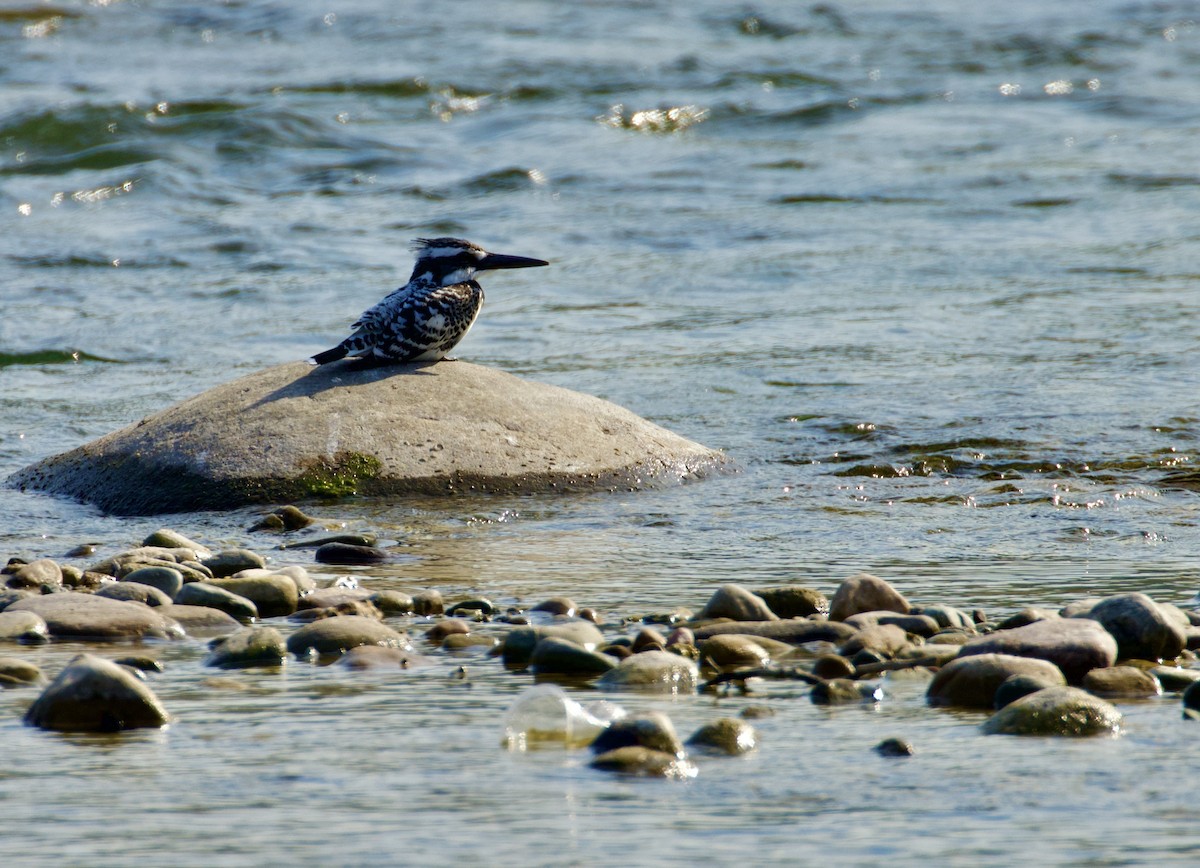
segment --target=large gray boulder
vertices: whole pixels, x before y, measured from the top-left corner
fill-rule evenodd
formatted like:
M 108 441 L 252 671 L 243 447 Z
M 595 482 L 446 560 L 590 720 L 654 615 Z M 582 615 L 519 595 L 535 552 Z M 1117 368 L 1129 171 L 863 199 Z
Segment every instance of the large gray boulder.
M 702 475 L 726 462 L 722 454 L 671 433 L 607 401 L 463 361 L 365 368 L 346 361 L 315 368 L 301 361 L 273 367 L 215 388 L 90 443 L 22 469 L 8 478 L 9 485 L 72 497 L 117 514 L 151 514 L 345 495 L 431 494 L 470 491 L 506 494 L 571 489 L 626 489 Z

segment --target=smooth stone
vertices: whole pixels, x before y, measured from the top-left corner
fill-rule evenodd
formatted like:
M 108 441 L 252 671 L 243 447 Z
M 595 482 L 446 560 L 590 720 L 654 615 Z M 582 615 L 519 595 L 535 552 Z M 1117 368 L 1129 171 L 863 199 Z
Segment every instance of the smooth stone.
M 171 600 L 175 598 L 181 590 L 184 584 L 183 574 L 177 569 L 169 567 L 147 567 L 128 573 L 121 577 L 122 582 L 134 582 L 157 588 Z
M 48 626 L 43 618 L 33 612 L 23 611 L 0 611 L 0 641 L 13 641 L 24 644 L 39 644 L 49 641 L 50 635 Z
M 211 556 L 212 552 L 205 546 L 169 528 L 162 528 L 147 536 L 142 542 L 142 547 L 154 547 L 191 550 L 196 556 L 188 560 L 196 560 L 200 558 Z
M 597 755 L 589 764 L 591 768 L 625 775 L 641 777 L 657 777 L 680 780 L 695 777 L 698 771 L 694 765 L 671 754 L 638 746 L 626 746 Z
M 368 599 L 385 617 L 412 613 L 414 606 L 413 597 L 398 591 L 384 590 L 373 593 Z
M 299 610 L 332 608 L 348 602 L 359 602 L 368 601 L 374 594 L 370 591 L 359 588 L 352 588 L 330 587 L 315 591 L 300 598 L 298 606 Z
M 939 629 L 956 628 L 973 631 L 975 626 L 974 622 L 969 613 L 955 607 L 939 604 L 912 608 L 911 613 L 919 614 L 931 617 L 938 623 Z
M 428 642 L 437 644 L 442 642 L 446 637 L 452 634 L 467 634 L 471 631 L 469 624 L 461 619 L 451 617 L 433 624 L 424 634 L 423 639 Z
M 449 634 L 441 643 L 441 649 L 448 651 L 460 651 L 490 649 L 498 648 L 499 642 L 497 637 L 489 635 L 471 634 Z
M 537 626 L 516 627 L 506 634 L 502 647 L 502 656 L 505 666 L 511 668 L 520 668 L 526 666 L 540 640 L 549 637 L 555 637 L 565 639 L 589 650 L 594 650 L 604 642 L 603 635 L 595 625 L 581 619 L 573 619 L 560 622 Z
M 299 595 L 295 581 L 290 576 L 279 574 L 269 574 L 252 577 L 242 578 L 214 578 L 207 583 L 249 600 L 257 607 L 259 617 L 266 618 L 290 615 L 298 609 Z
M 63 586 L 63 576 L 61 568 L 53 559 L 39 559 L 20 566 L 8 575 L 5 583 L 9 588 L 20 589 L 35 589 L 44 588 L 55 591 Z
M 240 621 L 249 621 L 258 617 L 258 607 L 249 599 L 226 589 L 206 582 L 192 582 L 184 585 L 175 598 L 175 605 L 191 607 L 205 607 L 218 610 Z
M 878 743 L 873 749 L 883 757 L 907 757 L 915 755 L 916 751 L 912 743 L 904 739 L 892 737 L 884 740 Z
M 1129 593 L 1104 598 L 1090 609 L 1084 617 L 1098 622 L 1116 639 L 1119 659 L 1173 660 L 1183 651 L 1187 643 L 1185 629 L 1172 614 L 1143 593 Z
M 1042 659 L 1055 664 L 1067 678 L 1068 683 L 1078 684 L 1090 669 L 1112 666 L 1117 660 L 1117 642 L 1099 622 L 1088 619 L 1069 618 L 1037 621 L 1024 626 L 983 635 L 960 647 L 959 659 L 978 654 L 1001 654 Z
M 926 638 L 933 636 L 940 629 L 937 621 L 927 615 L 915 614 L 902 615 L 894 612 L 865 612 L 850 616 L 843 621 L 861 630 L 876 626 L 898 626 L 902 631 Z
M 1181 692 L 1200 680 L 1200 670 L 1190 669 L 1184 669 L 1174 666 L 1161 665 L 1153 667 L 1148 671 L 1157 678 L 1165 692 Z
M 15 657 L 0 657 L 0 688 L 10 688 L 33 685 L 44 681 L 44 676 L 41 669 L 36 665 L 24 659 Z
M 172 601 L 170 597 L 155 587 L 128 580 L 121 580 L 117 582 L 108 582 L 103 585 L 95 592 L 95 596 L 138 603 L 154 608 L 170 605 Z
M 758 736 L 754 727 L 742 719 L 723 717 L 702 726 L 687 739 L 687 746 L 704 751 L 731 755 L 738 755 L 750 752 L 756 748 L 758 743 Z
M 1062 616 L 1059 612 L 1044 608 L 1026 607 L 995 625 L 997 630 L 1013 629 L 1041 621 L 1050 621 L 1059 620 Z
M 693 632 L 697 642 L 716 635 L 729 634 L 741 634 L 761 636 L 794 645 L 799 645 L 819 641 L 835 643 L 845 642 L 857 632 L 854 628 L 841 622 L 821 620 L 782 619 L 775 621 L 753 622 L 725 622 L 694 628 Z
M 159 728 L 167 724 L 170 717 L 151 689 L 128 669 L 113 662 L 90 654 L 80 654 L 71 660 L 26 712 L 25 719 L 27 724 L 43 729 L 62 731 L 108 732 L 145 727 Z
M 475 612 L 484 616 L 491 616 L 497 614 L 499 610 L 492 601 L 485 598 L 476 598 L 457 602 L 448 608 L 444 614 L 453 617 L 461 613 L 461 617 L 475 619 Z
M 544 612 L 549 614 L 570 617 L 576 617 L 579 608 L 575 601 L 569 598 L 561 597 L 552 597 L 537 604 L 529 610 L 533 612 Z
M 587 649 L 569 640 L 553 636 L 541 638 L 535 647 L 529 660 L 529 666 L 537 676 L 555 675 L 578 676 L 594 676 L 608 672 L 617 665 L 617 660 L 605 654 Z
M 8 485 L 76 498 L 113 513 L 138 514 L 233 508 L 248 504 L 353 495 L 380 496 L 465 493 L 518 493 L 638 489 L 707 475 L 728 462 L 724 455 L 672 433 L 604 400 L 466 362 L 374 366 L 341 362 L 315 367 L 299 360 L 270 368 L 216 387 L 76 449 L 42 460 L 9 476 Z
M 431 616 L 443 614 L 445 609 L 443 595 L 435 589 L 428 589 L 412 595 L 412 613 L 422 616 Z
M 1123 716 L 1109 703 L 1079 688 L 1060 686 L 1037 691 L 1014 701 L 992 715 L 981 727 L 984 734 L 1030 735 L 1051 735 L 1077 737 L 1118 734 Z
M 885 659 L 893 658 L 910 645 L 908 637 L 903 628 L 894 625 L 877 624 L 860 630 L 838 649 L 839 655 L 852 658 L 863 650 L 875 652 Z
M 375 645 L 405 649 L 410 647 L 409 638 L 375 619 L 356 615 L 327 618 L 305 625 L 290 636 L 287 642 L 287 650 L 297 656 L 340 654 L 350 648 L 361 645 Z
M 927 689 L 926 698 L 929 705 L 993 709 L 997 689 L 1010 677 L 1016 675 L 1029 675 L 1053 684 L 1062 685 L 1066 683 L 1064 675 L 1053 663 L 1035 658 L 993 653 L 987 653 L 964 657 L 958 657 L 939 670 Z
M 1094 669 L 1086 674 L 1081 684 L 1082 688 L 1095 695 L 1107 698 L 1145 698 L 1162 695 L 1162 686 L 1156 677 L 1151 673 L 1132 666 L 1115 666 L 1113 667 Z
M 873 684 L 838 678 L 814 684 L 810 692 L 811 703 L 822 705 L 844 705 L 879 702 L 883 699 L 882 689 Z
M 1200 713 L 1200 681 L 1195 681 L 1184 690 L 1181 698 L 1185 713 L 1190 712 L 1194 714 Z
M 929 665 L 937 667 L 944 666 L 952 660 L 957 658 L 960 645 L 947 645 L 926 643 L 921 645 L 911 645 L 896 655 L 896 660 L 933 660 Z
M 280 667 L 286 662 L 288 649 L 283 637 L 275 628 L 264 626 L 241 627 L 235 632 L 212 643 L 209 652 L 204 661 L 204 665 L 225 669 L 234 669 L 260 667 Z
M 290 565 L 281 567 L 267 568 L 249 568 L 238 572 L 227 578 L 243 579 L 248 578 L 259 578 L 265 576 L 284 576 L 293 579 L 299 593 L 303 595 L 314 592 L 317 588 L 315 582 L 304 567 L 297 565 Z
M 635 652 L 639 652 L 654 647 L 660 650 L 664 650 L 667 644 L 666 638 L 658 630 L 653 627 L 648 626 L 641 628 L 633 638 L 630 648 Z
M 840 678 L 853 678 L 856 669 L 849 659 L 837 654 L 825 654 L 819 656 L 813 663 L 812 674 L 825 680 Z
M 266 565 L 266 560 L 262 555 L 244 548 L 235 548 L 220 551 L 200 561 L 201 564 L 211 571 L 214 578 L 222 578 L 231 576 L 241 571 L 254 568 L 263 569 Z
M 6 611 L 12 604 L 21 600 L 40 597 L 41 593 L 23 589 L 18 589 L 0 588 L 0 612 Z
M 712 664 L 719 669 L 755 668 L 765 666 L 770 660 L 770 654 L 751 637 L 743 634 L 720 634 L 702 641 L 697 646 L 701 661 Z
M 288 532 L 298 530 L 313 524 L 316 521 L 294 505 L 287 505 L 272 511 L 264 516 L 248 530 L 252 532 L 263 530 L 268 530 Z
M 907 600 L 885 580 L 866 573 L 860 573 L 846 579 L 839 586 L 830 602 L 829 617 L 831 621 L 843 621 L 849 616 L 864 612 L 887 611 L 907 614 L 911 607 Z
M 182 638 L 183 632 L 179 625 L 148 607 L 141 604 L 75 592 L 64 592 L 23 599 L 10 605 L 6 611 L 25 611 L 35 613 L 45 621 L 52 637 L 56 639 L 73 638 L 117 641 L 151 638 Z
M 783 619 L 827 614 L 829 610 L 829 600 L 825 595 L 814 589 L 801 586 L 784 586 L 756 590 L 755 593 L 774 614 Z
M 131 655 L 115 659 L 113 662 L 141 672 L 161 673 L 165 671 L 163 665 L 155 658 L 145 655 Z
M 662 712 L 653 711 L 636 716 L 621 717 L 613 721 L 596 735 L 589 747 L 593 753 L 600 754 L 623 747 L 638 746 L 680 757 L 685 755 L 684 747 L 678 736 L 672 721 Z
M 998 710 L 1026 695 L 1051 687 L 1062 686 L 1063 682 L 1032 675 L 1012 675 L 1003 681 L 996 690 L 993 699 L 993 709 Z
M 606 672 L 595 684 L 604 690 L 650 692 L 666 694 L 694 694 L 698 681 L 698 668 L 694 662 L 673 653 L 664 651 L 648 651 L 625 658 L 617 667 Z
M 719 587 L 711 596 L 698 617 L 703 618 L 728 618 L 740 622 L 757 622 L 778 620 L 778 616 L 769 608 L 763 599 L 740 585 L 734 584 L 726 584 Z
M 230 614 L 217 608 L 207 606 L 180 604 L 176 603 L 160 607 L 157 611 L 180 625 L 189 636 L 204 636 L 217 635 L 232 632 L 242 627 L 242 623 Z
M 317 563 L 336 565 L 369 565 L 382 563 L 388 560 L 389 554 L 384 550 L 376 547 L 355 545 L 338 542 L 331 542 L 318 547 L 314 554 L 314 558 Z
M 422 662 L 423 658 L 413 653 L 411 649 L 400 647 L 388 647 L 376 645 L 360 645 L 348 649 L 336 662 L 335 665 L 357 670 L 394 669 L 408 669 Z

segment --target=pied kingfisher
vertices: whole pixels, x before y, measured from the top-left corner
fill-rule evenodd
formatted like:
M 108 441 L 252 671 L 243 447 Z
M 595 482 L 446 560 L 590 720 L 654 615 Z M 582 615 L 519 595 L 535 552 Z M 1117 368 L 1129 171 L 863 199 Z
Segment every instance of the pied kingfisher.
M 467 333 L 481 309 L 484 297 L 483 289 L 473 278 L 478 271 L 543 266 L 550 264 L 540 259 L 489 253 L 480 247 L 463 239 L 443 237 L 432 239 L 416 239 L 416 263 L 409 282 L 363 313 L 353 325 L 354 332 L 334 348 L 317 354 L 309 360 L 319 366 L 353 354 L 377 362 L 437 361 L 443 358 Z

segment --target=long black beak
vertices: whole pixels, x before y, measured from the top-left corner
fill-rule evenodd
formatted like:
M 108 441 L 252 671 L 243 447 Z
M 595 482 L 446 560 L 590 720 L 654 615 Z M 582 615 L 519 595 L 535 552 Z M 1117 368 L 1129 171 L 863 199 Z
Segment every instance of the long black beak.
M 540 259 L 502 254 L 488 253 L 476 266 L 477 270 L 512 269 L 530 267 L 546 266 L 550 263 Z

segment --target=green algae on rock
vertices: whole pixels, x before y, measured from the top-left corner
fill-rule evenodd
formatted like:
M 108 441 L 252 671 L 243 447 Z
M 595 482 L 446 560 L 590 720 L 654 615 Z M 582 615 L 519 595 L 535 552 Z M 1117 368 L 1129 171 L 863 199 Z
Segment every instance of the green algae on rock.
M 78 448 L 28 466 L 9 477 L 9 485 L 75 498 L 112 513 L 130 515 L 231 508 L 249 504 L 363 495 L 448 494 L 463 492 L 514 494 L 546 491 L 634 489 L 706 475 L 728 462 L 723 454 L 685 439 L 601 399 L 464 362 L 367 368 L 343 362 L 315 368 L 300 362 L 276 366 L 217 387 Z

